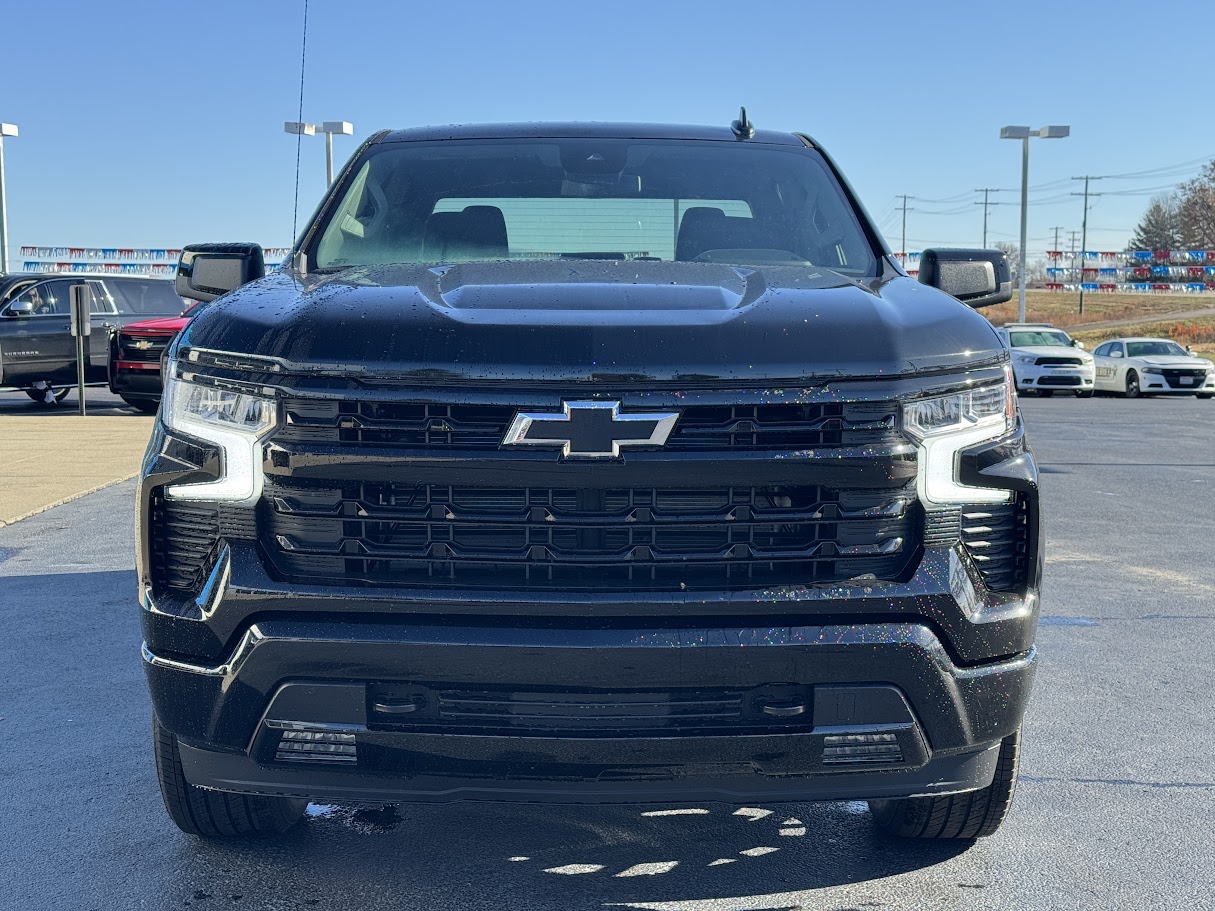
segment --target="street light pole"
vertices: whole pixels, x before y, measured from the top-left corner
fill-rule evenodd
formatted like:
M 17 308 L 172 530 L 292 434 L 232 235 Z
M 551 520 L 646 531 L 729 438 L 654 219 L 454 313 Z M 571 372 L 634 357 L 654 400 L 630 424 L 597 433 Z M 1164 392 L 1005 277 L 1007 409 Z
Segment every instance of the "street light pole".
M 7 217 L 5 190 L 5 180 L 3 146 L 5 137 L 17 137 L 19 133 L 17 125 L 0 122 L 0 275 L 9 271 Z
M 1032 135 L 1041 138 L 1066 138 L 1070 133 L 1070 126 L 1046 126 L 1035 130 L 1025 126 L 1008 126 L 1001 128 L 1000 139 L 1019 139 L 1023 142 L 1022 158 L 1021 210 L 1018 291 L 1018 320 L 1024 323 L 1026 316 L 1026 258 L 1028 203 L 1028 178 L 1029 140 Z
M 312 136 L 319 132 L 324 133 L 326 146 L 326 188 L 332 185 L 334 174 L 332 136 L 337 135 L 353 135 L 353 127 L 351 123 L 342 121 L 338 122 L 331 122 L 327 121 L 319 125 L 302 122 L 284 122 L 284 129 L 287 134 Z
M 334 122 L 326 121 L 321 124 L 321 130 L 325 133 L 326 149 L 327 187 L 332 185 L 334 177 L 333 156 L 333 135 L 353 135 L 353 125 L 348 122 Z
M 1021 206 L 1019 252 L 1018 297 L 1018 321 L 1024 323 L 1026 319 L 1026 285 L 1028 186 L 1029 146 L 1029 138 L 1028 133 L 1023 139 L 1021 189 Z

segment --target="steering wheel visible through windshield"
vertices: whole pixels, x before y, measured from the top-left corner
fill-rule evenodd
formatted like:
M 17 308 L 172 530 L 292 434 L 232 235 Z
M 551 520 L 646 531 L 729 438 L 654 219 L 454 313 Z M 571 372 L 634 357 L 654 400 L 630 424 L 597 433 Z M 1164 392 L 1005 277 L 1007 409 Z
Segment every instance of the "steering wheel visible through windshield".
M 877 257 L 845 195 L 819 154 L 808 148 L 687 140 L 527 139 L 521 140 L 451 140 L 440 142 L 388 142 L 371 148 L 354 170 L 319 230 L 309 261 L 319 270 L 392 263 L 438 264 L 504 260 L 595 259 L 634 261 L 689 261 L 752 265 L 819 266 L 856 277 L 876 275 Z

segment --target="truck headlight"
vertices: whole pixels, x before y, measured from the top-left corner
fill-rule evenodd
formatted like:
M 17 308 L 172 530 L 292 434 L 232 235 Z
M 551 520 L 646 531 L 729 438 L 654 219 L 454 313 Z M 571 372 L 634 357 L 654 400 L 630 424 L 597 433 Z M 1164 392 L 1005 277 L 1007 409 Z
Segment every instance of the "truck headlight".
M 240 501 L 255 500 L 261 493 L 262 474 L 258 450 L 259 443 L 277 424 L 277 402 L 270 397 L 207 385 L 177 377 L 175 364 L 170 363 L 165 382 L 161 415 L 169 428 L 218 445 L 221 452 L 221 477 L 216 481 L 169 486 L 165 494 L 173 499 Z
M 904 433 L 919 445 L 919 467 L 917 485 L 919 496 L 926 505 L 943 505 L 963 503 L 1001 503 L 1010 500 L 1011 492 L 1006 490 L 968 486 L 959 482 L 958 462 L 962 451 L 978 444 L 999 439 L 1016 427 L 1016 405 L 1010 368 L 1006 367 L 1004 380 L 1000 383 L 975 389 L 908 402 L 903 405 L 902 420 Z

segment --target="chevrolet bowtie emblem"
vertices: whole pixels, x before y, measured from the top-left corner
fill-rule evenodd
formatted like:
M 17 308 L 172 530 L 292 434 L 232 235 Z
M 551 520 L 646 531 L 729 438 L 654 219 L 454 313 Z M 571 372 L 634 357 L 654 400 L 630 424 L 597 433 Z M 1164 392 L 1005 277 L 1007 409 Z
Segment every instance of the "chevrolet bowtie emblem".
M 664 445 L 679 416 L 678 412 L 661 412 L 621 413 L 619 402 L 597 401 L 563 402 L 562 412 L 550 413 L 519 412 L 516 416 L 502 442 L 504 446 L 537 446 L 559 448 L 566 458 L 619 458 L 621 447 L 660 446 Z
M 153 342 L 146 340 L 138 340 L 133 343 L 133 347 L 140 350 L 146 350 L 153 347 Z

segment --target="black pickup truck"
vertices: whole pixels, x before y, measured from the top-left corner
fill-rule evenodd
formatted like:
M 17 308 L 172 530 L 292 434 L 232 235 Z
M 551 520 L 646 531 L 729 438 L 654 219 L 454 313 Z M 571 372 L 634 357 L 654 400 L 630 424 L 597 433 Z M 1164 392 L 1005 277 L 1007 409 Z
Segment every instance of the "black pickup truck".
M 1013 799 L 1022 718 L 1032 682 L 1042 560 L 1037 472 L 1016 406 L 1007 349 L 973 308 L 1009 298 L 1008 266 L 998 251 L 928 251 L 918 281 L 905 274 L 831 160 L 807 135 L 757 131 L 743 117 L 728 127 L 556 124 L 445 127 L 376 133 L 346 165 L 281 271 L 265 276 L 260 248 L 249 244 L 198 245 L 182 251 L 177 291 L 209 304 L 168 350 L 165 396 L 138 487 L 138 557 L 144 663 L 155 708 L 154 749 L 166 809 L 183 831 L 210 837 L 281 831 L 301 816 L 307 799 L 390 802 L 474 799 L 581 802 L 869 800 L 877 825 L 904 836 L 971 839 L 995 831 Z

